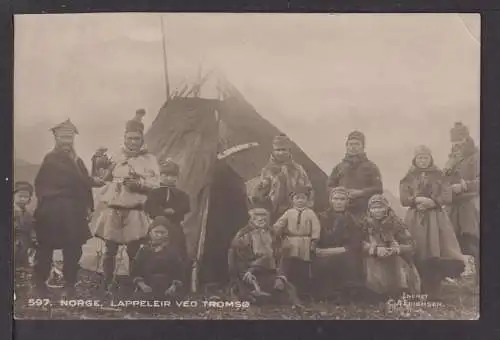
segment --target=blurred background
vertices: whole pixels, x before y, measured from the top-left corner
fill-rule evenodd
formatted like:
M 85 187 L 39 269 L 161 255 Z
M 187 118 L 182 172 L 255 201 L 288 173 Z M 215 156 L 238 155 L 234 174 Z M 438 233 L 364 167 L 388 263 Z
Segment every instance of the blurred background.
M 480 65 L 480 17 L 476 14 L 142 14 L 112 14 L 19 15 L 15 17 L 15 67 L 14 118 L 16 168 L 35 169 L 53 145 L 52 136 L 48 129 L 69 117 L 81 131 L 76 142 L 77 151 L 90 168 L 90 158 L 95 149 L 103 145 L 115 150 L 120 147 L 126 120 L 133 118 L 136 108 L 143 107 L 148 111 L 145 121 L 147 127 L 156 116 L 165 99 L 164 55 L 161 16 L 163 19 L 171 90 L 196 81 L 201 65 L 202 73 L 216 68 L 237 88 L 261 115 L 287 134 L 328 174 L 344 155 L 345 138 L 352 129 L 359 129 L 366 134 L 368 155 L 381 169 L 385 187 L 397 196 L 399 181 L 409 168 L 415 145 L 426 144 L 432 149 L 438 166 L 443 167 L 450 149 L 449 131 L 455 121 L 461 121 L 468 125 L 475 140 L 479 142 Z M 200 91 L 202 97 L 213 97 L 217 93 L 208 85 Z

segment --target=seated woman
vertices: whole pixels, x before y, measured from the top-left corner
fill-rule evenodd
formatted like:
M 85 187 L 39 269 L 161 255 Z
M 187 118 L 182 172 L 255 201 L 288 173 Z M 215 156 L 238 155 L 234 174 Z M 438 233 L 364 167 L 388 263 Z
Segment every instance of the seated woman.
M 364 281 L 363 260 L 361 251 L 362 245 L 362 227 L 351 214 L 346 210 L 349 202 L 347 189 L 343 187 L 335 187 L 330 192 L 330 208 L 319 215 L 321 226 L 320 238 L 317 245 L 316 253 L 316 257 L 313 262 L 313 283 L 317 297 L 324 299 L 332 297 L 341 290 L 351 296 L 360 292 L 360 288 L 364 287 Z
M 149 228 L 149 244 L 141 246 L 134 261 L 132 262 L 131 275 L 133 282 L 137 289 L 138 295 L 144 298 L 155 298 L 176 297 L 180 295 L 183 285 L 182 257 L 177 250 L 179 248 L 170 246 L 170 235 L 175 227 L 167 218 L 160 216 L 154 219 Z
M 255 302 L 287 302 L 295 305 L 299 304 L 295 289 L 285 276 L 278 274 L 277 265 L 277 260 L 275 256 L 273 238 L 270 228 L 270 212 L 262 205 L 254 202 L 249 210 L 250 219 L 247 225 L 236 234 L 231 244 L 228 255 L 229 272 L 231 277 L 231 291 L 232 295 L 244 300 L 249 300 Z
M 398 297 L 404 292 L 415 294 L 420 292 L 420 277 L 413 262 L 413 255 L 415 248 L 415 244 L 406 226 L 394 213 L 385 197 L 377 194 L 371 197 L 368 203 L 368 215 L 365 220 L 365 234 L 363 242 L 363 251 L 365 255 L 366 287 L 380 298 Z

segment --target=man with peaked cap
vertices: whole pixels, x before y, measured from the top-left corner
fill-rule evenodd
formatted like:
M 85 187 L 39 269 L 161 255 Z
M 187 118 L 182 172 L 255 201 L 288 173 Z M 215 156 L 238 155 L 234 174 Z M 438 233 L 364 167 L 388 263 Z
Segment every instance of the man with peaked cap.
M 231 243 L 228 255 L 228 261 L 231 284 L 231 293 L 242 299 L 248 299 L 258 302 L 277 300 L 276 302 L 286 302 L 298 305 L 299 301 L 294 287 L 283 274 L 279 271 L 270 224 L 270 213 L 262 202 L 256 201 L 249 204 L 249 214 L 250 218 L 247 225 L 238 231 Z
M 144 209 L 147 196 L 152 189 L 159 187 L 160 183 L 159 168 L 156 157 L 147 150 L 144 143 L 144 126 L 142 119 L 146 111 L 140 108 L 136 113 L 135 117 L 126 123 L 124 137 L 124 144 L 121 150 L 112 160 L 105 176 L 107 183 L 100 194 L 100 199 L 105 208 L 95 217 L 95 229 L 94 234 L 105 241 L 106 248 L 103 260 L 104 282 L 104 288 L 107 292 L 111 292 L 115 276 L 116 263 L 116 257 L 119 245 L 126 245 L 127 253 L 129 260 L 129 268 L 141 244 L 148 233 L 149 220 Z
M 468 128 L 458 121 L 450 131 L 450 138 L 452 145 L 452 150 L 444 170 L 447 182 L 450 186 L 452 193 L 452 201 L 448 207 L 448 212 L 456 233 L 463 253 L 474 257 L 477 283 L 479 279 L 479 239 L 480 235 L 479 210 L 480 170 L 480 156 L 479 151 L 470 135 Z
M 102 181 L 90 177 L 87 169 L 82 159 L 77 156 L 74 147 L 74 139 L 79 131 L 69 119 L 51 129 L 55 138 L 55 147 L 45 157 L 33 183 L 38 203 L 34 215 L 36 221 L 35 228 L 38 244 L 35 257 L 34 276 L 35 288 L 39 296 L 48 294 L 46 283 L 51 271 L 53 251 L 61 248 L 64 260 L 63 271 L 65 282 L 65 293 L 68 297 L 74 294 L 79 267 L 78 263 L 82 253 L 82 245 L 91 237 L 88 218 L 94 207 L 91 188 L 103 185 Z
M 368 199 L 375 194 L 381 194 L 383 191 L 383 187 L 379 168 L 371 161 L 367 157 L 365 151 L 365 135 L 359 131 L 353 131 L 348 136 L 346 143 L 346 154 L 343 160 L 339 164 L 335 166 L 328 180 L 327 185 L 329 189 L 341 186 L 348 189 L 350 202 L 348 210 L 355 216 L 360 217 L 366 212 Z
M 267 187 L 266 196 L 271 202 L 272 207 L 271 216 L 272 224 L 291 207 L 290 195 L 298 187 L 309 187 L 310 191 L 308 206 L 313 207 L 314 195 L 311 182 L 306 172 L 302 166 L 294 161 L 291 153 L 292 147 L 292 142 L 286 135 L 280 134 L 273 139 L 273 149 L 268 163 L 261 171 L 261 182 L 256 188 L 256 192 L 252 193 L 252 197 L 262 196 L 261 193 L 263 187 Z

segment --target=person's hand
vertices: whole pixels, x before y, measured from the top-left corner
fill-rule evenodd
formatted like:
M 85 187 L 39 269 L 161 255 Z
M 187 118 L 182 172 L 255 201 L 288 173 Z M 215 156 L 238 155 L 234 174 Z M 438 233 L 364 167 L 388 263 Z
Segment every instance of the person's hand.
M 175 294 L 177 290 L 177 288 L 175 284 L 173 284 L 165 291 L 165 295 L 167 296 L 171 296 L 175 295 Z
M 138 287 L 145 293 L 150 293 L 152 292 L 152 288 L 144 282 L 140 282 L 139 284 L 138 282 Z
M 313 240 L 312 240 L 310 244 L 310 249 L 311 253 L 315 253 L 317 248 L 317 241 Z
M 247 271 L 243 276 L 243 281 L 248 282 L 246 283 L 251 283 L 256 279 L 254 275 L 251 272 Z
M 463 185 L 461 184 L 454 184 L 452 185 L 451 186 L 451 190 L 454 192 L 452 193 L 458 194 L 462 192 L 463 190 Z
M 105 185 L 106 183 L 101 177 L 97 177 L 97 176 L 92 178 L 93 181 L 95 186 L 97 187 L 101 187 Z
M 171 208 L 166 208 L 165 210 L 164 208 L 164 213 L 168 215 L 170 215 L 175 214 L 175 210 Z
M 123 185 L 132 191 L 139 191 L 140 189 L 140 184 L 139 179 L 127 177 L 128 178 L 124 178 L 123 183 Z
M 389 256 L 390 254 L 390 253 L 386 247 L 377 247 L 376 250 L 376 256 L 379 257 L 383 258 Z

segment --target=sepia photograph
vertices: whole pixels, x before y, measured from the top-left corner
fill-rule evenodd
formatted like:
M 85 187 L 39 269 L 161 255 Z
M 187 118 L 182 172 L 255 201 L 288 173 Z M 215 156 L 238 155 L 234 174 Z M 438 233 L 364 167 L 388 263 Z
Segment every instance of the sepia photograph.
M 14 15 L 14 183 L 13 187 L 14 315 L 16 319 L 70 319 L 409 320 L 479 320 L 480 270 L 480 154 L 480 15 L 463 13 L 367 14 L 92 13 Z

